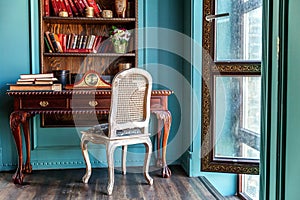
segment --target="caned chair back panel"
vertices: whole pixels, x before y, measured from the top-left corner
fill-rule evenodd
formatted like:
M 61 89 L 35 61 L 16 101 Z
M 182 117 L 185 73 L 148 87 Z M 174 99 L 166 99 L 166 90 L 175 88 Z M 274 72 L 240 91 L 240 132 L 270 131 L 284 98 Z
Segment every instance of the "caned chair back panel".
M 148 134 L 148 127 L 150 115 L 150 101 L 152 85 L 152 79 L 150 74 L 146 70 L 135 68 L 131 68 L 133 69 L 125 70 L 117 74 L 113 80 L 112 85 L 112 91 L 111 106 L 109 120 L 110 129 L 109 133 L 109 137 L 117 137 L 117 130 L 140 128 L 143 134 Z

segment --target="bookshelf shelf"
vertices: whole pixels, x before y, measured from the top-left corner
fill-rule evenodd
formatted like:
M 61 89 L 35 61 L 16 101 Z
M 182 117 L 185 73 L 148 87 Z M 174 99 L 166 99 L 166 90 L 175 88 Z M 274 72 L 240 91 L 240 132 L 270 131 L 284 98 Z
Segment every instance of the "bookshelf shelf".
M 119 56 L 126 57 L 135 57 L 136 54 L 134 53 L 119 54 L 117 53 L 44 53 L 44 56 L 51 57 L 121 57 Z
M 83 23 L 88 24 L 122 24 L 135 22 L 137 20 L 134 18 L 96 18 L 78 17 L 43 17 L 43 20 L 47 23 L 55 23 L 74 24 Z
M 116 17 L 115 6 L 114 1 L 108 0 L 90 0 L 89 2 L 95 1 L 103 10 L 111 10 L 113 13 L 113 18 L 87 17 L 85 13 L 81 12 L 77 16 L 71 8 L 74 17 L 62 17 L 56 13 L 52 3 L 58 1 L 50 0 L 38 0 L 40 7 L 39 17 L 40 27 L 40 47 L 41 73 L 48 73 L 59 70 L 68 70 L 70 74 L 83 74 L 88 71 L 92 70 L 102 75 L 106 75 L 113 76 L 119 72 L 119 63 L 131 63 L 132 68 L 138 66 L 138 4 L 138 0 L 127 0 L 129 10 L 126 10 L 126 17 L 122 18 Z M 109 38 L 113 27 L 129 30 L 131 34 L 127 49 L 124 54 L 115 53 L 116 51 Z M 67 2 L 76 2 L 73 0 L 59 1 L 61 6 Z

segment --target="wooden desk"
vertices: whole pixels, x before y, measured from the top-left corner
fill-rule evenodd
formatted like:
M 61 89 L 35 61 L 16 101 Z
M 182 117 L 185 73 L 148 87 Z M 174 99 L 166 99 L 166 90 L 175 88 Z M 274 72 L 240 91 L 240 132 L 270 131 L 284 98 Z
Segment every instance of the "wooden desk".
M 30 118 L 37 114 L 87 114 L 91 113 L 100 114 L 109 114 L 111 91 L 109 90 L 66 90 L 61 92 L 43 91 L 8 91 L 7 94 L 14 97 L 14 110 L 10 116 L 10 126 L 15 142 L 18 154 L 18 167 L 13 177 L 14 184 L 23 184 L 24 173 L 32 173 L 32 167 L 30 161 L 30 133 L 29 122 Z M 162 159 L 160 156 L 161 147 L 157 144 L 157 165 L 162 167 L 162 176 L 165 178 L 170 177 L 171 173 L 166 163 L 166 150 L 171 122 L 171 115 L 168 109 L 168 96 L 173 92 L 168 90 L 153 90 L 151 98 L 151 111 L 154 113 L 158 120 L 159 128 L 158 126 L 157 140 L 160 141 L 162 124 L 164 130 L 162 146 Z M 26 147 L 26 162 L 24 166 L 23 165 L 22 138 L 21 131 L 21 124 L 23 128 Z

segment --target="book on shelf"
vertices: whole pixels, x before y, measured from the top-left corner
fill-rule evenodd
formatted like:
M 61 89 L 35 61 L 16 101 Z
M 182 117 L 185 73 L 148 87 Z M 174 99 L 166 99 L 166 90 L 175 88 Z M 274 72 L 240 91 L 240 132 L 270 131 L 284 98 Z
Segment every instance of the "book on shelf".
M 66 6 L 64 2 L 64 0 L 60 0 L 61 11 L 63 11 L 67 12 Z M 68 14 L 69 14 L 69 13 L 68 12 Z
M 43 15 L 47 17 L 48 16 L 50 16 L 50 3 L 49 5 L 50 1 L 51 0 L 44 0 L 44 11 Z
M 51 32 L 47 31 L 44 33 L 44 34 L 46 38 L 47 42 L 46 46 L 48 44 L 50 46 L 51 52 L 55 52 L 55 50 L 52 44 L 49 33 Z
M 62 91 L 62 84 L 60 83 L 57 83 L 53 84 L 46 84 L 42 85 L 30 84 L 9 84 L 9 90 L 16 91 Z
M 75 5 L 78 10 L 78 11 L 80 14 L 80 15 L 84 16 L 84 6 L 83 8 L 79 2 L 79 0 L 71 0 L 73 1 Z
M 58 16 L 58 9 L 56 5 L 56 1 L 54 0 L 50 0 L 51 4 L 51 7 L 55 16 Z
M 52 73 L 43 73 L 41 74 L 22 74 L 20 75 L 20 79 L 31 79 L 46 78 L 54 78 L 54 74 Z
M 64 1 L 68 1 L 73 13 L 73 15 L 78 16 L 79 14 L 77 9 L 75 5 L 72 0 L 66 0 Z
M 63 0 L 67 11 L 68 12 L 68 16 L 71 17 L 73 17 L 72 9 L 70 4 L 68 0 Z

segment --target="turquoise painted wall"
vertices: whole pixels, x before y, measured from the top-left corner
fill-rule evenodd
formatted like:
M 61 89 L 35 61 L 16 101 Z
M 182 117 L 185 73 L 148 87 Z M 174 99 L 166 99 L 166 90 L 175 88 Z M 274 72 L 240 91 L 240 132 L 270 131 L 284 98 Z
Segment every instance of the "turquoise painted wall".
M 0 33 L 1 37 L 0 38 L 0 61 L 0 85 L 1 89 L 0 96 L 1 101 L 0 108 L 0 125 L 1 129 L 0 138 L 0 170 L 10 169 L 16 165 L 16 154 L 15 145 L 12 139 L 9 126 L 9 116 L 12 109 L 12 99 L 5 94 L 7 87 L 7 83 L 17 80 L 19 74 L 24 73 L 30 73 L 29 44 L 29 40 L 28 1 L 13 0 L 11 1 L 0 1 L 0 27 L 1 25 Z M 10 8 L 12 4 L 14 5 L 16 12 L 11 12 Z

